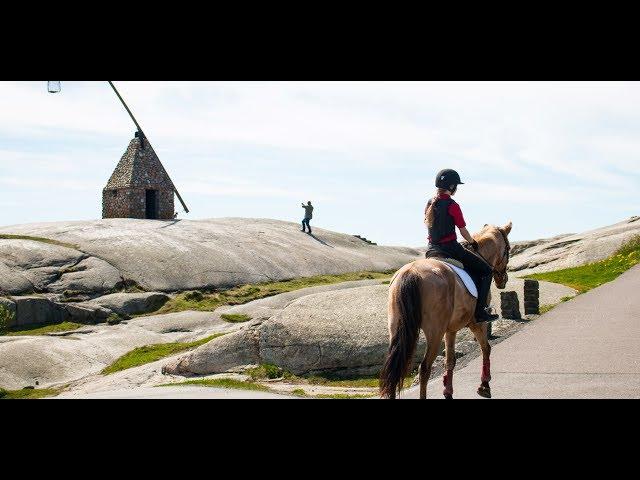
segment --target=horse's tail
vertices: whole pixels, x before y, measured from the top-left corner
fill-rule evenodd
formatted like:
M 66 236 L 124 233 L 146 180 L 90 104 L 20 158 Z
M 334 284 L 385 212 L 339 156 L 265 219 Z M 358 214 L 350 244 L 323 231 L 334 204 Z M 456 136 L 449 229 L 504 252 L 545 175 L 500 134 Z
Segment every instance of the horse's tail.
M 380 375 L 380 396 L 390 398 L 395 398 L 396 391 L 399 393 L 403 386 L 404 379 L 408 373 L 417 344 L 421 320 L 420 275 L 412 269 L 400 273 L 396 279 L 395 294 L 391 296 L 391 301 L 395 302 L 395 309 L 398 322 L 396 331 L 392 335 L 385 362 Z

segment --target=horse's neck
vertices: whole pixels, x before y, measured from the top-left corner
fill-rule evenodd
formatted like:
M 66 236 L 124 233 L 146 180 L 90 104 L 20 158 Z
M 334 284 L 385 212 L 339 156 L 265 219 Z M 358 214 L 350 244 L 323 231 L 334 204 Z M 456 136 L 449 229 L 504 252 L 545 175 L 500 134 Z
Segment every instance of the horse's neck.
M 493 241 L 491 243 L 491 250 L 492 251 L 488 252 L 489 248 L 485 248 L 483 252 L 482 248 L 479 253 L 492 268 L 495 268 L 499 260 L 500 252 L 500 247 L 499 242 Z

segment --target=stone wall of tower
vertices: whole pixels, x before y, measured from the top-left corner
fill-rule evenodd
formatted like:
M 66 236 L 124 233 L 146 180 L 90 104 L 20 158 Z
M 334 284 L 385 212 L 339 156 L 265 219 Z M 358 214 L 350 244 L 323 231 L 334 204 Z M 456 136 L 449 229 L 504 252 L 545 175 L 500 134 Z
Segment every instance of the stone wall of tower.
M 133 218 L 144 219 L 146 215 L 146 189 L 142 188 L 120 188 L 118 189 L 104 189 L 102 201 L 102 218 Z M 158 190 L 157 197 L 157 207 L 158 219 L 172 219 L 174 215 L 174 191 Z
M 128 218 L 132 217 L 132 211 L 131 206 L 135 201 L 135 195 L 132 188 L 108 189 L 103 189 L 102 204 L 102 218 Z M 143 216 L 136 218 L 145 218 Z
M 165 190 L 159 191 L 158 198 L 159 205 L 158 206 L 158 219 L 173 219 L 175 211 L 174 198 L 174 193 L 173 189 L 169 191 Z

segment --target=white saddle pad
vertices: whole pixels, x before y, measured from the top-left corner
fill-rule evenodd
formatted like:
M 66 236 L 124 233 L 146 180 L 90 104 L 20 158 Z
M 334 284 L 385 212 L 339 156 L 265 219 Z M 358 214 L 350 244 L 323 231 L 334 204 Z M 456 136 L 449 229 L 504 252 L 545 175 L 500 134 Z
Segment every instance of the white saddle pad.
M 475 284 L 468 273 L 464 270 L 454 265 L 447 263 L 447 264 L 459 277 L 463 282 L 468 291 L 474 298 L 478 299 L 478 293 Z

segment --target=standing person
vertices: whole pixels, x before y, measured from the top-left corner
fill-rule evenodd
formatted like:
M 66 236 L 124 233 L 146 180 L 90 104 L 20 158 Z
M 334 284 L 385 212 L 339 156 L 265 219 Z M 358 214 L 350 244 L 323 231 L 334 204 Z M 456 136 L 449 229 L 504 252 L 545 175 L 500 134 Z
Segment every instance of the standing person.
M 496 320 L 499 316 L 491 312 L 487 304 L 492 278 L 492 267 L 479 256 L 461 246 L 457 240 L 455 226 L 459 229 L 460 233 L 472 246 L 476 252 L 478 248 L 478 244 L 469 233 L 459 205 L 451 197 L 457 192 L 457 185 L 462 184 L 459 174 L 455 170 L 445 169 L 437 173 L 435 185 L 437 189 L 436 195 L 427 202 L 424 221 L 428 228 L 429 236 L 429 246 L 426 254 L 427 258 L 443 252 L 449 257 L 461 261 L 476 285 L 478 292 L 475 315 L 477 323 Z
M 308 229 L 308 233 L 311 233 L 311 228 L 309 222 L 312 218 L 313 207 L 311 203 L 311 201 L 308 201 L 307 205 L 301 204 L 302 208 L 303 208 L 305 209 L 305 213 L 304 217 L 302 221 L 302 229 L 301 231 L 305 232 L 305 224 Z

